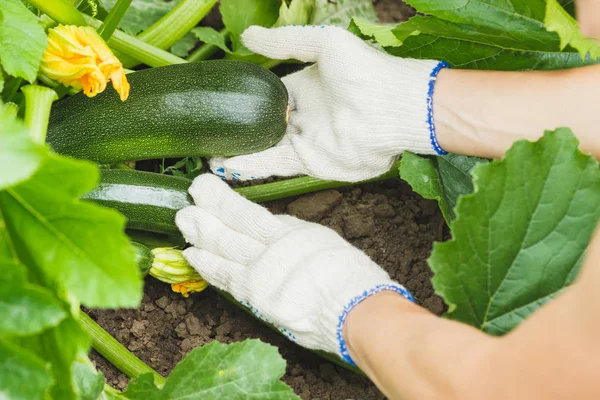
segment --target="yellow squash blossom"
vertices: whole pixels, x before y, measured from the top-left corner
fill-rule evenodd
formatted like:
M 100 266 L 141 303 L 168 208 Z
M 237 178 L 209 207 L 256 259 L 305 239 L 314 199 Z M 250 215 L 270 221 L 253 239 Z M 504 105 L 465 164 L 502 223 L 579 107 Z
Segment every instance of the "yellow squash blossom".
M 41 67 L 44 74 L 50 78 L 69 86 L 83 90 L 88 97 L 92 97 L 105 90 L 108 82 L 111 81 L 113 86 L 118 93 L 122 101 L 126 100 L 129 94 L 130 86 L 128 82 L 121 62 L 116 58 L 103 40 L 93 28 L 88 26 L 60 25 L 48 31 L 48 46 L 43 56 Z
M 208 287 L 208 283 L 202 279 L 195 269 L 189 265 L 181 250 L 174 248 L 155 248 L 151 250 L 154 258 L 149 274 L 159 280 L 171 284 L 171 287 L 174 292 L 181 293 L 184 297 L 188 297 L 190 293 L 200 292 Z

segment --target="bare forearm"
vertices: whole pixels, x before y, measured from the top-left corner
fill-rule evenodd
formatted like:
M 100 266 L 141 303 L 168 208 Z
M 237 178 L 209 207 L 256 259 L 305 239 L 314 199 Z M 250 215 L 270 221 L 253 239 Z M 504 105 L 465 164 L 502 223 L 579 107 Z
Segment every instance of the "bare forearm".
M 440 318 L 390 292 L 381 292 L 357 306 L 349 316 L 345 326 L 345 335 L 351 356 L 357 364 L 377 385 L 390 399 L 463 399 L 476 398 L 469 395 L 469 384 L 485 362 L 493 344 L 496 340 L 469 326 Z
M 594 97 L 600 88 L 600 65 L 578 69 L 554 71 L 508 72 L 491 71 L 445 70 L 441 72 L 436 83 L 434 98 L 434 116 L 439 143 L 446 150 L 453 153 L 493 158 L 499 158 L 509 149 L 514 141 L 522 139 L 536 140 L 548 129 L 553 130 L 559 127 L 570 127 L 581 142 L 581 149 L 600 159 L 600 143 L 597 139 L 597 128 L 600 124 L 600 118 Z

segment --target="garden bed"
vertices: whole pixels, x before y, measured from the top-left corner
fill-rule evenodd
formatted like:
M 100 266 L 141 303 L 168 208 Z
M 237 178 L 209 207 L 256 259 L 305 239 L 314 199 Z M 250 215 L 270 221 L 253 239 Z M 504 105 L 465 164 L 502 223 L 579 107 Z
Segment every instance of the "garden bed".
M 169 285 L 147 278 L 142 306 L 137 310 L 93 311 L 89 314 L 138 357 L 164 376 L 192 349 L 215 340 L 226 344 L 250 338 L 258 338 L 277 347 L 287 362 L 286 375 L 282 378 L 304 399 L 381 399 L 382 395 L 369 380 L 326 361 L 313 353 L 290 342 L 249 315 L 211 289 L 187 298 L 172 292 Z M 436 203 L 422 198 L 413 192 L 408 185 L 398 178 L 387 181 L 316 193 L 271 202 L 267 205 L 273 213 L 288 213 L 332 228 L 354 245 L 363 250 L 395 279 L 402 283 L 415 295 L 417 302 L 436 314 L 444 312 L 443 300 L 435 295 L 430 280 L 432 274 L 426 263 L 433 241 L 442 241 L 446 226 Z M 108 383 L 120 389 L 126 388 L 129 379 L 95 353 L 92 358 L 106 375 Z

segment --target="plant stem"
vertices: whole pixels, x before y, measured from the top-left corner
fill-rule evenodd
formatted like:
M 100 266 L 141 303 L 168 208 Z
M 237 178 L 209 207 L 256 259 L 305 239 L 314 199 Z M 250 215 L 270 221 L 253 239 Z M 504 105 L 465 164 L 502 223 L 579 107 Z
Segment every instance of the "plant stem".
M 133 0 L 118 0 L 108 14 L 103 23 L 98 29 L 98 34 L 106 41 L 108 41 L 118 26 L 119 23 L 125 14 L 130 5 Z
M 186 63 L 186 60 L 142 41 L 136 38 L 126 34 L 117 29 L 112 36 L 108 43 L 110 47 L 119 52 L 130 55 L 143 63 L 152 67 L 156 67 L 182 63 Z M 91 26 L 97 28 L 103 23 L 87 15 L 83 17 Z
M 5 84 L 2 93 L 2 101 L 6 103 L 12 101 L 13 97 L 14 97 L 23 81 L 23 78 L 17 77 L 8 80 Z M 0 70 L 0 74 L 2 73 Z
M 28 0 L 28 2 L 55 20 L 62 24 L 83 26 L 87 25 L 82 15 L 73 4 L 66 0 L 54 0 L 50 1 L 44 0 Z
M 122 345 L 84 312 L 82 311 L 79 316 L 79 320 L 83 328 L 91 338 L 93 348 L 119 370 L 131 378 L 135 378 L 145 373 L 149 373 L 153 374 L 155 385 L 163 385 L 167 380 L 151 368 Z
M 41 144 L 45 142 L 51 106 L 53 101 L 59 98 L 53 89 L 37 85 L 27 85 L 21 89 L 25 97 L 25 124 L 29 130 L 30 135 L 34 142 Z
M 178 41 L 201 21 L 215 5 L 218 0 L 181 0 L 172 10 L 151 26 L 138 35 L 137 38 L 147 43 L 164 50 L 168 49 Z M 126 56 L 121 58 L 122 63 L 128 68 L 138 65 L 138 61 Z
M 187 57 L 187 61 L 191 62 L 195 62 L 204 60 L 208 59 L 216 53 L 219 49 L 219 47 L 213 44 L 205 43 L 191 54 Z M 225 27 L 219 32 L 224 38 L 230 33 Z
M 234 189 L 239 193 L 251 201 L 258 202 L 270 201 L 316 191 L 358 184 L 357 182 L 328 181 L 310 177 L 299 177 L 276 182 Z M 389 171 L 382 175 L 359 183 L 363 183 L 374 182 L 397 177 L 399 176 L 398 169 L 401 163 L 397 162 Z
M 283 60 L 279 60 L 271 59 L 261 64 L 260 65 L 265 68 L 270 69 L 271 69 L 279 65 L 283 62 Z

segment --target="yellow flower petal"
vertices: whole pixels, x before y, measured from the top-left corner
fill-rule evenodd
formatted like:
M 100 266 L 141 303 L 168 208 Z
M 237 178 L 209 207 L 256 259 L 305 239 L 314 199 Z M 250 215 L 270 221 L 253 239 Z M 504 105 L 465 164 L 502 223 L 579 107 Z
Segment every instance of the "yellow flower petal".
M 177 293 L 181 293 L 184 297 L 188 297 L 190 293 L 200 292 L 208 287 L 208 283 L 203 280 L 199 281 L 193 282 L 188 281 L 171 285 L 172 291 Z
M 88 97 L 92 97 L 105 90 L 108 82 L 111 81 L 122 101 L 126 100 L 129 94 L 130 86 L 127 80 L 122 64 L 112 53 L 106 44 L 93 28 L 85 27 L 60 25 L 48 31 L 48 46 L 42 58 L 42 72 L 50 78 L 58 81 L 68 86 L 72 86 L 83 90 Z

